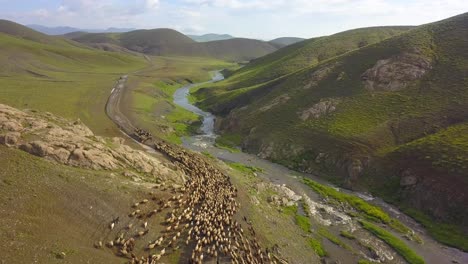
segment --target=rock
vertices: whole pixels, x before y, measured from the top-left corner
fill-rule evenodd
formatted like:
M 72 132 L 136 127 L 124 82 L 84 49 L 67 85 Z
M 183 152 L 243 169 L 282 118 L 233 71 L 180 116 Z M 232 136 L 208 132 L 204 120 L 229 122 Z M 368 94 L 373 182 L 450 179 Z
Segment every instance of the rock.
M 326 155 L 325 153 L 320 153 L 316 156 L 315 161 L 317 163 L 321 163 L 323 158 L 327 156 Z
M 335 111 L 337 106 L 341 100 L 332 98 L 329 99 L 323 99 L 318 103 L 314 104 L 311 108 L 305 110 L 297 113 L 299 116 L 301 120 L 305 121 L 311 118 L 316 119 L 320 118 L 321 116 L 329 114 Z
M 274 107 L 275 106 L 284 104 L 288 101 L 290 100 L 290 96 L 288 94 L 285 94 L 281 95 L 272 100 L 272 102 L 267 105 L 260 108 L 259 110 L 263 112 L 267 111 Z
M 68 149 L 60 148 L 56 148 L 58 149 L 55 149 L 51 156 L 52 156 L 53 159 L 59 162 L 64 164 L 67 163 L 70 156 L 70 151 L 66 150 Z
M 358 178 L 363 170 L 363 165 L 360 159 L 355 159 L 351 161 L 347 167 L 348 178 L 348 182 L 351 183 L 356 182 Z
M 418 178 L 414 175 L 412 174 L 411 170 L 407 169 L 408 170 L 404 170 L 401 174 L 400 182 L 400 186 L 410 186 L 414 185 L 418 182 Z
M 1 124 L 0 128 L 9 131 L 16 132 L 20 132 L 23 128 L 23 126 L 18 122 L 13 120 L 9 120 Z
M 54 149 L 51 147 L 46 143 L 42 141 L 34 141 L 30 143 L 31 147 L 30 151 L 29 153 L 40 157 L 44 157 L 48 155 L 49 154 L 54 152 Z
M 395 91 L 403 89 L 412 81 L 420 79 L 427 72 L 432 69 L 431 60 L 422 56 L 417 49 L 410 53 L 406 53 L 387 59 L 377 61 L 376 64 L 361 75 L 361 79 L 364 83 L 367 90 L 372 91 Z
M 125 140 L 123 138 L 117 137 L 113 137 L 112 140 L 113 143 L 117 145 L 121 145 L 124 144 Z
M 79 120 L 72 122 L 49 113 L 41 113 L 29 111 L 23 112 L 8 106 L 0 104 L 0 144 L 16 147 L 24 151 L 62 164 L 97 170 L 130 170 L 138 173 L 138 180 L 144 179 L 142 177 L 152 177 L 153 181 L 156 177 L 165 180 L 169 179 L 173 182 L 184 183 L 186 177 L 184 171 L 179 169 L 171 163 L 163 163 L 157 158 L 143 151 L 136 150 L 124 144 L 124 139 L 117 137 L 109 139 L 97 136 Z
M 306 89 L 309 89 L 313 87 L 318 85 L 318 83 L 328 76 L 336 66 L 336 62 L 335 64 L 327 65 L 318 69 L 315 71 L 310 75 L 308 83 L 302 88 Z
M 260 203 L 260 202 L 256 196 L 251 196 L 251 200 L 252 204 L 257 205 L 261 204 Z
M 82 149 L 77 148 L 71 153 L 70 157 L 69 157 L 71 161 L 73 161 L 77 163 L 83 163 L 86 159 L 84 155 L 84 153 Z
M 267 202 L 276 206 L 280 206 L 281 204 L 280 199 L 278 195 L 273 195 L 267 198 Z
M 20 133 L 16 132 L 9 132 L 4 135 L 0 135 L 0 144 L 3 144 L 9 147 L 15 146 L 18 142 L 21 135 Z

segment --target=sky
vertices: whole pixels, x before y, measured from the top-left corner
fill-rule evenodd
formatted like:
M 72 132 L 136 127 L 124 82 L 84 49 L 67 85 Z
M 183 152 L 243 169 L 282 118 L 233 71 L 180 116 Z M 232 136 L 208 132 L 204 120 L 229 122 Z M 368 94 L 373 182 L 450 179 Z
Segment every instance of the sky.
M 319 36 L 328 35 L 349 29 L 372 26 L 395 25 L 418 25 L 436 21 L 468 11 L 468 0 L 0 0 L 0 18 L 14 21 L 23 24 L 36 24 L 48 26 L 67 26 L 91 29 L 103 29 L 111 27 L 147 29 L 154 28 L 172 28 L 187 34 L 225 33 L 240 37 L 246 37 L 266 40 L 286 36 L 309 38 Z

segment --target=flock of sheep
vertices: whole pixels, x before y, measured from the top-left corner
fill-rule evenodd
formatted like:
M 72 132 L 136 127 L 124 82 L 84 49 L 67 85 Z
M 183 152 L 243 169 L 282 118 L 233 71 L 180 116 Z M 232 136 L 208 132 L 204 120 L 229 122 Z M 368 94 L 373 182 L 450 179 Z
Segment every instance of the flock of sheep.
M 169 254 L 173 250 L 177 250 L 182 247 L 188 252 L 187 258 L 189 263 L 213 262 L 218 263 L 278 263 L 285 262 L 260 246 L 255 236 L 255 231 L 245 216 L 243 225 L 234 218 L 240 205 L 236 202 L 237 190 L 231 182 L 229 177 L 198 155 L 188 152 L 181 148 L 164 143 L 150 140 L 147 132 L 139 130 L 135 134 L 139 140 L 165 154 L 181 169 L 185 172 L 188 178 L 184 186 L 168 188 L 164 186 L 157 186 L 173 192 L 171 197 L 164 199 L 159 199 L 153 196 L 134 204 L 133 208 L 128 217 L 138 219 L 139 226 L 127 225 L 125 234 L 121 233 L 116 239 L 105 243 L 108 247 L 114 249 L 118 255 L 130 259 L 130 263 L 158 263 L 162 257 Z M 136 256 L 135 244 L 138 239 L 147 238 L 149 232 L 148 221 L 155 215 L 162 215 L 166 218 L 163 223 L 164 227 L 159 237 L 149 241 L 145 247 L 144 256 Z M 121 223 L 120 219 L 116 218 L 109 223 L 109 228 L 113 229 Z M 103 247 L 102 242 L 98 242 L 96 247 Z M 141 231 L 132 231 L 136 229 Z

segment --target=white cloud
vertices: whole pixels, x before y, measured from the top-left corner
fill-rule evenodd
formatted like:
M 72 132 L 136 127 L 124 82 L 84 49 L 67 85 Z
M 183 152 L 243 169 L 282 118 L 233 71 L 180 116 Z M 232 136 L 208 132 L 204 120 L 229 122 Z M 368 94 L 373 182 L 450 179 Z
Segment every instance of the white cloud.
M 210 33 L 229 33 L 234 35 L 267 39 L 286 35 L 304 37 L 309 37 L 333 33 L 344 30 L 359 27 L 385 25 L 415 25 L 435 21 L 468 11 L 468 2 L 463 0 L 312 0 L 155 0 L 63 0 L 55 6 L 27 11 L 8 12 L 0 10 L 0 17 L 14 20 L 24 24 L 37 23 L 53 26 L 71 26 L 85 28 L 124 27 L 147 28 L 167 27 L 179 29 L 185 32 Z
M 150 9 L 154 9 L 158 8 L 160 3 L 159 4 L 159 0 L 146 0 L 146 7 Z

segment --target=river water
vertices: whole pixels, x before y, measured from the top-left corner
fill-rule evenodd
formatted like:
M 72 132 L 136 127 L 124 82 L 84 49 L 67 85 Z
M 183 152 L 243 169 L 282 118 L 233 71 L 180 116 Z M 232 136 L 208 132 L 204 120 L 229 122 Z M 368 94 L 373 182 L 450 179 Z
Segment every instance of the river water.
M 226 150 L 215 147 L 214 143 L 217 135 L 214 130 L 214 122 L 216 117 L 212 114 L 204 111 L 189 102 L 188 96 L 192 87 L 206 83 L 189 84 L 179 89 L 174 93 L 174 103 L 204 118 L 201 128 L 202 134 L 183 138 L 183 146 L 189 149 L 201 152 L 208 152 L 219 159 L 230 162 L 238 162 L 247 165 L 262 168 L 263 172 L 257 175 L 274 184 L 285 186 L 301 196 L 309 198 L 312 202 L 325 207 L 330 205 L 322 204 L 319 196 L 307 186 L 302 183 L 300 179 L 306 177 L 323 184 L 331 185 L 316 176 L 293 171 L 281 165 L 260 158 L 252 154 L 241 152 L 232 153 Z M 353 192 L 333 187 L 338 190 L 356 195 L 368 201 L 381 207 L 391 216 L 397 218 L 406 225 L 415 230 L 424 241 L 423 245 L 410 241 L 404 241 L 429 263 L 439 264 L 460 263 L 468 263 L 468 253 L 444 246 L 440 244 L 428 236 L 423 228 L 411 218 L 399 212 L 397 208 L 367 194 Z M 312 215 L 312 221 L 316 224 L 327 224 L 327 228 L 336 235 L 345 228 L 356 229 L 360 226 L 352 221 L 344 221 L 342 215 L 330 208 L 332 216 Z M 331 259 L 344 264 L 356 264 L 356 256 L 341 248 L 331 243 L 324 243 L 325 248 L 329 254 Z M 373 241 L 372 244 L 380 250 L 385 263 L 406 263 L 385 245 L 379 246 L 380 241 Z M 225 79 L 220 72 L 213 72 L 212 80 L 205 83 L 215 82 Z M 375 239 L 364 232 L 354 232 L 360 235 L 359 239 L 366 240 Z

